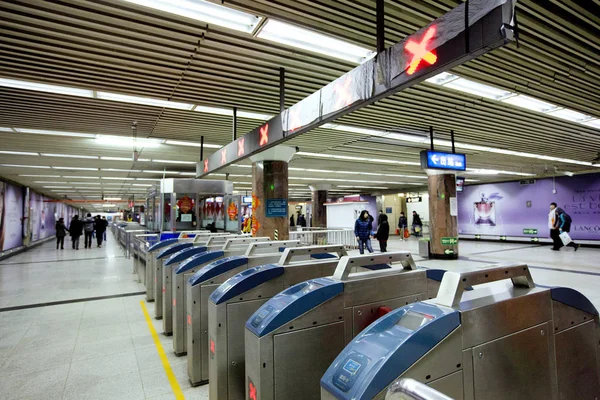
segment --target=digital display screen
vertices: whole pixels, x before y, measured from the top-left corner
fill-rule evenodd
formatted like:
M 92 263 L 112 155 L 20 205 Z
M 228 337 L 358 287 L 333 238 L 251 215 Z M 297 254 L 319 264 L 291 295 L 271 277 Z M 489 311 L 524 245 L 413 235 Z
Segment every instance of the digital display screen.
M 465 178 L 461 177 L 456 177 L 456 191 L 459 192 L 463 192 L 464 188 Z
M 352 375 L 355 375 L 358 370 L 360 369 L 361 365 L 361 364 L 356 361 L 352 359 L 349 359 L 343 367 L 343 369 L 347 372 Z
M 407 329 L 411 331 L 415 331 L 428 322 L 434 318 L 423 314 L 416 313 L 409 311 L 398 321 L 397 325 Z

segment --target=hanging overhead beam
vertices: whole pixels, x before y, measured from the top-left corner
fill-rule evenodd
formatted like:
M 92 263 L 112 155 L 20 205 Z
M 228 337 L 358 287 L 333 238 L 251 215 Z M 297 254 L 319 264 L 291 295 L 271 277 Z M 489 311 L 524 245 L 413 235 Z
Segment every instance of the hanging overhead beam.
M 463 3 L 404 40 L 379 53 L 372 59 L 364 63 L 277 115 L 261 126 L 225 146 L 197 165 L 197 176 L 202 177 L 233 163 L 280 144 L 289 139 L 332 121 L 340 117 L 414 85 L 432 76 L 473 59 L 513 40 L 512 25 L 516 0 L 470 0 L 468 10 Z

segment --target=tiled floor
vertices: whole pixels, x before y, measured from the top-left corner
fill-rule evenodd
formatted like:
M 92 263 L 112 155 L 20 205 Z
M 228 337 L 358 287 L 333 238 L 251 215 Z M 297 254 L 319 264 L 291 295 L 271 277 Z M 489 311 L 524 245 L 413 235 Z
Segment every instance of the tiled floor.
M 140 304 L 144 295 L 115 298 L 0 312 L 0 399 L 78 399 L 134 400 L 139 399 L 175 399 L 174 395 L 157 352 Z M 143 288 L 132 273 L 132 260 L 126 258 L 109 235 L 109 242 L 102 248 L 56 251 L 53 242 L 0 263 L 0 308 L 47 302 L 140 292 Z M 461 261 L 424 261 L 416 257 L 418 265 L 458 271 L 478 268 L 495 263 L 525 262 L 529 264 L 535 281 L 540 284 L 569 286 L 584 292 L 600 309 L 600 249 L 581 249 L 576 253 L 569 249 L 553 252 L 547 247 L 524 244 L 465 242 L 460 243 Z M 186 359 L 176 357 L 172 350 L 172 338 L 162 335 L 162 322 L 151 319 L 186 400 L 208 399 L 207 386 L 191 388 L 187 377 Z M 388 246 L 389 250 L 408 250 L 417 254 L 417 242 L 413 240 L 407 242 L 391 239 Z M 151 316 L 154 304 L 144 302 Z

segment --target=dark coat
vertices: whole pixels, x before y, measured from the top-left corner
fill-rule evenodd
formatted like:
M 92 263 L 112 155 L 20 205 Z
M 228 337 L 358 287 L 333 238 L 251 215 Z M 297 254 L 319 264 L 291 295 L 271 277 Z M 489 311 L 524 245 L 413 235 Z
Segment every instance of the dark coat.
M 96 219 L 94 224 L 94 228 L 97 233 L 102 233 L 106 231 L 108 223 L 107 221 L 100 219 Z
M 360 218 L 356 220 L 354 230 L 355 236 L 361 239 L 362 240 L 368 240 L 371 234 L 371 222 L 369 219 L 365 220 L 361 220 Z
M 389 238 L 389 231 L 390 229 L 387 216 L 383 215 L 383 218 L 381 218 L 381 222 L 379 223 L 378 228 L 376 235 L 377 240 L 382 241 L 387 241 Z
M 66 227 L 63 221 L 57 221 L 56 224 L 55 228 L 56 230 L 56 236 L 59 237 L 65 237 L 66 235 Z
M 419 215 L 417 214 L 416 213 L 413 217 L 413 225 L 416 226 L 422 226 L 423 224 Z
M 70 224 L 69 228 L 69 232 L 71 236 L 77 237 L 82 235 L 83 229 L 83 224 L 81 220 L 77 219 L 73 219 Z
M 408 221 L 406 217 L 405 216 L 401 216 L 399 219 L 398 226 L 400 228 L 409 226 L 408 225 Z

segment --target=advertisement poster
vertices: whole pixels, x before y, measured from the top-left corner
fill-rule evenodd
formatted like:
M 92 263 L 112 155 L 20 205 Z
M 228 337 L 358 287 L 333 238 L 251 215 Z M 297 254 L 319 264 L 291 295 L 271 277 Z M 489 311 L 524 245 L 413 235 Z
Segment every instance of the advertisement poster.
M 23 202 L 24 200 L 22 187 L 15 186 L 4 183 L 0 183 L 0 195 L 1 215 L 0 224 L 1 228 L 0 235 L 0 251 L 2 251 L 18 247 L 23 245 L 23 240 L 22 236 L 23 232 L 22 222 L 23 214 Z
M 533 237 L 549 237 L 548 216 L 550 202 L 556 202 L 573 220 L 570 235 L 574 240 L 600 240 L 600 174 L 588 174 L 571 177 L 566 176 L 553 179 L 538 179 L 532 184 L 522 184 L 518 181 L 492 184 L 465 186 L 464 191 L 458 194 L 458 217 L 459 233 L 464 234 L 497 235 Z
M 33 191 L 30 191 L 30 216 L 29 214 L 30 222 L 30 228 L 31 226 L 30 237 L 31 241 L 34 242 L 42 238 L 40 236 L 41 222 L 41 212 L 43 203 L 42 202 L 42 196 L 37 193 Z

